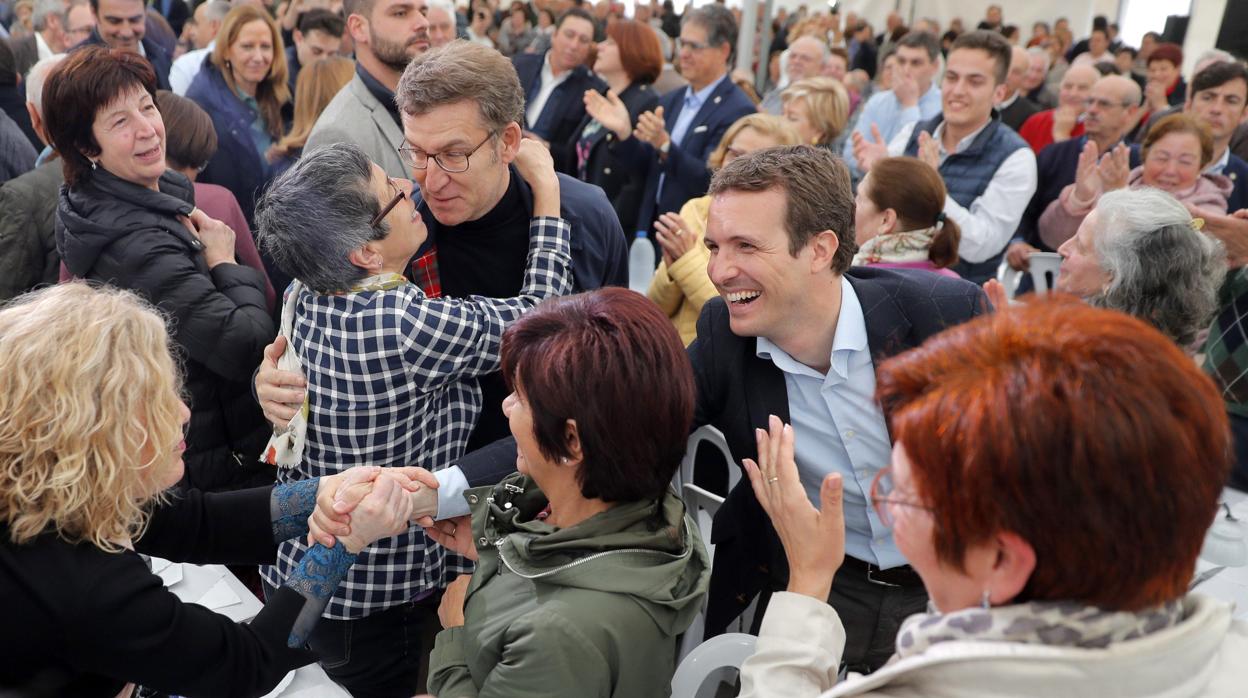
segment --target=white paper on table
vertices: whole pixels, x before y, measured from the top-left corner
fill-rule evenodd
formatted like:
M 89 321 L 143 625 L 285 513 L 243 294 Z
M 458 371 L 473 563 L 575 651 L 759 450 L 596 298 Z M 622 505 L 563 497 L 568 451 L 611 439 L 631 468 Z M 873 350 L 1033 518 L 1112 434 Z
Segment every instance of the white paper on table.
M 261 697 L 264 698 L 277 698 L 282 695 L 283 691 L 291 685 L 295 678 L 296 672 L 292 670 L 276 685 L 272 691 Z
M 182 581 L 184 576 L 183 572 L 182 565 L 178 563 L 167 563 L 159 570 L 155 570 L 155 559 L 153 559 L 153 570 L 162 580 L 165 587 L 170 587 Z
M 226 579 L 221 577 L 198 601 L 194 602 L 211 610 L 216 610 L 241 603 L 241 599 L 230 587 Z

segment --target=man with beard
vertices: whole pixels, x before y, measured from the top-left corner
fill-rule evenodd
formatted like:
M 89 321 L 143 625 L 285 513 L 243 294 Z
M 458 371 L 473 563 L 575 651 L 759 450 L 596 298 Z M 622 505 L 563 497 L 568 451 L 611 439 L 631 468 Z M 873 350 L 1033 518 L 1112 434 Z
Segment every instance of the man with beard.
M 356 75 L 331 101 L 315 124 L 304 149 L 309 152 L 323 145 L 344 142 L 354 142 L 391 177 L 409 179 L 410 172 L 400 159 L 397 149 L 404 141 L 401 122 L 394 98 L 394 91 L 403 72 L 412 58 L 429 50 L 428 22 L 425 16 L 426 0 L 346 0 L 343 7 L 347 15 L 347 29 L 354 43 L 357 62 Z

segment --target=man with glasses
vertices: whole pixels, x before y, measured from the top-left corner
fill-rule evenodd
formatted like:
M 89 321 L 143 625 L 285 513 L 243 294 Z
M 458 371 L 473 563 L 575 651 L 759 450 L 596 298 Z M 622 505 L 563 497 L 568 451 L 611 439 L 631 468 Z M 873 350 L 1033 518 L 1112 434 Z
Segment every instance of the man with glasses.
M 537 142 L 524 142 L 510 153 L 533 196 L 532 216 L 524 222 L 525 263 L 518 292 L 507 298 L 434 299 L 402 276 L 411 258 L 426 241 L 428 230 L 419 213 L 409 180 L 389 177 L 354 144 L 335 144 L 308 154 L 273 182 L 257 206 L 256 222 L 260 244 L 285 273 L 297 279 L 286 302 L 281 330 L 308 379 L 305 430 L 271 443 L 280 483 L 334 474 L 359 464 L 386 467 L 415 465 L 436 471 L 463 454 L 482 401 L 475 375 L 498 370 L 500 340 L 506 327 L 542 300 L 567 293 L 570 288 L 569 224 L 559 217 L 560 185 L 548 154 Z M 429 542 L 416 527 L 365 549 L 358 556 L 307 638 L 329 675 L 357 696 L 406 698 L 425 689 L 418 682 L 419 659 L 432 648 L 420 645 L 421 628 L 436 623 L 437 591 L 470 565 Z M 264 568 L 267 583 L 275 587 L 297 567 L 310 546 L 295 537 L 279 544 L 276 565 Z M 433 157 L 453 168 L 468 167 L 469 152 L 445 151 Z M 277 448 L 288 445 L 302 457 L 279 458 Z
M 513 164 L 522 138 L 524 95 L 511 63 L 495 50 L 474 43 L 457 41 L 415 59 L 398 84 L 398 107 L 402 114 L 405 143 L 395 151 L 420 189 L 412 194 L 421 201 L 420 211 L 428 230 L 428 241 L 403 272 L 430 297 L 513 297 L 522 286 L 528 247 L 528 227 L 534 204 L 532 190 Z M 615 211 L 601 189 L 560 173 L 561 216 L 570 223 L 573 291 L 593 290 L 608 285 L 624 286 L 627 280 L 627 248 Z M 271 345 L 256 378 L 257 395 L 270 421 L 283 427 L 303 402 L 302 376 L 276 370 L 279 349 Z M 480 378 L 483 399 L 480 417 L 469 443 L 470 448 L 488 444 L 510 433 L 500 407 L 507 392 L 501 376 L 493 372 Z
M 425 16 L 425 0 L 345 0 L 343 8 L 347 16 L 346 25 L 354 43 L 357 64 L 355 77 L 330 101 L 309 134 L 305 152 L 333 143 L 351 142 L 357 145 L 391 177 L 408 177 L 410 172 L 399 158 L 397 147 L 403 143 L 402 125 L 395 101 L 394 91 L 404 70 L 413 58 L 429 50 L 428 22 Z
M 737 38 L 737 24 L 731 12 L 722 5 L 711 3 L 688 11 L 682 20 L 678 47 L 681 73 L 689 85 L 662 96 L 656 109 L 641 115 L 632 137 L 614 144 L 619 160 L 647 173 L 637 224 L 638 230 L 647 230 L 660 215 L 678 210 L 690 199 L 704 195 L 710 179 L 707 158 L 730 126 L 739 118 L 758 111 L 752 101 L 727 77 Z
M 587 90 L 604 91 L 606 84 L 594 75 L 585 64 L 595 35 L 595 25 L 590 15 L 582 9 L 572 8 L 561 15 L 550 41 L 550 48 L 541 54 L 519 53 L 511 58 L 526 96 L 524 129 L 527 136 L 541 140 L 549 146 L 558 171 L 575 176 L 577 172 L 575 144 L 580 135 L 579 127 L 585 115 L 584 95 Z
M 1043 149 L 1036 158 L 1037 176 L 1036 190 L 1023 215 L 1016 233 L 1007 249 L 1006 258 L 1011 268 L 1027 270 L 1029 254 L 1041 251 L 1054 251 L 1041 240 L 1038 228 L 1039 218 L 1052 201 L 1056 200 L 1065 186 L 1074 182 L 1080 153 L 1091 143 L 1102 157 L 1122 142 L 1137 121 L 1142 96 L 1140 86 L 1132 79 L 1114 74 L 1101 78 L 1093 84 L 1083 108 L 1085 134 L 1078 137 L 1054 143 Z M 1030 289 L 1030 277 L 1025 277 L 1020 292 Z
M 784 87 L 806 78 L 819 75 L 829 55 L 829 47 L 825 41 L 813 36 L 801 36 L 793 41 L 785 52 L 787 62 L 785 70 L 787 82 L 784 86 L 777 86 L 766 94 L 759 106 L 760 111 L 779 116 L 782 112 L 782 94 Z

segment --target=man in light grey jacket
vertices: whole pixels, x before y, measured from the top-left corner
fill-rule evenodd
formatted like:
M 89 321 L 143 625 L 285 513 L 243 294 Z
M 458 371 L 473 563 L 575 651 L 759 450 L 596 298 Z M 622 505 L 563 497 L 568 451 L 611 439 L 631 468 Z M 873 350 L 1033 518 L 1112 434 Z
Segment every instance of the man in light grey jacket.
M 361 147 L 371 160 L 381 166 L 389 176 L 406 179 L 412 176 L 400 159 L 397 150 L 404 138 L 398 111 L 394 101 L 394 92 L 403 71 L 412 58 L 429 50 L 428 22 L 423 13 L 426 0 L 348 0 L 343 4 L 347 15 L 347 29 L 354 42 L 357 61 L 356 75 L 331 101 L 317 121 L 308 139 L 305 150 L 310 151 L 331 143 L 351 142 Z

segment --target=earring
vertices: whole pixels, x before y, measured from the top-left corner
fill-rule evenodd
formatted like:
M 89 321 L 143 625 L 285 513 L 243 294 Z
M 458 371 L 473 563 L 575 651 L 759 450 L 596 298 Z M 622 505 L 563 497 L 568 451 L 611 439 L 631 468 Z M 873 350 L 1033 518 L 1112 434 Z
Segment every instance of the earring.
M 981 608 L 987 610 L 991 608 L 990 596 L 991 592 L 985 588 L 981 596 Z
M 92 170 L 96 170 L 98 165 L 97 161 L 93 160 L 88 160 L 91 164 L 91 168 Z

